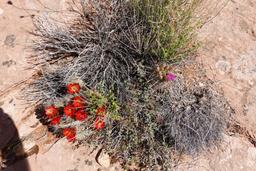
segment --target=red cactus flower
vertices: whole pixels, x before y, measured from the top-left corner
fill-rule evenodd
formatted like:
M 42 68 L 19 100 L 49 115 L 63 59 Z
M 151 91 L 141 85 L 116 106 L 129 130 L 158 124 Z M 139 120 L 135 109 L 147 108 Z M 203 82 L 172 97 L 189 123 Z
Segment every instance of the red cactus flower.
M 64 112 L 66 116 L 73 117 L 75 113 L 75 109 L 72 105 L 68 105 L 64 107 Z
M 96 114 L 99 116 L 103 116 L 103 118 L 106 114 L 106 110 L 105 106 L 101 106 L 96 109 Z
M 67 85 L 67 90 L 69 94 L 74 94 L 79 92 L 81 88 L 79 84 L 77 83 L 71 83 Z
M 76 113 L 76 120 L 80 121 L 84 121 L 88 116 L 84 110 L 78 110 Z
M 104 128 L 105 127 L 105 123 L 102 119 L 98 118 L 97 117 L 94 123 L 94 128 L 98 130 L 100 130 Z
M 74 134 L 71 135 L 67 137 L 68 142 L 74 142 L 76 139 L 76 135 Z
M 51 125 L 56 125 L 60 124 L 61 117 L 59 116 L 56 117 L 51 120 Z
M 74 96 L 73 102 L 73 106 L 77 108 L 83 108 L 85 105 L 84 98 L 80 96 L 76 96 L 75 98 Z
M 69 136 L 70 134 L 75 132 L 75 128 L 64 128 L 63 131 L 63 135 L 65 136 Z
M 65 128 L 63 131 L 63 135 L 66 137 L 69 142 L 71 142 L 75 141 L 76 137 L 76 129 L 74 128 Z
M 45 113 L 48 118 L 52 118 L 56 116 L 57 114 L 58 116 L 58 109 L 54 106 L 49 106 L 45 108 Z

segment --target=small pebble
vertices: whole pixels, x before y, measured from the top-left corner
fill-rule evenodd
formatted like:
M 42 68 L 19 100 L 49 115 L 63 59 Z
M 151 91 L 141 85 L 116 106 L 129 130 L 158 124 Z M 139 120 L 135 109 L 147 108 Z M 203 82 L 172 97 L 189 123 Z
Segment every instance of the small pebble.
M 254 84 L 254 80 L 250 79 L 249 81 L 248 79 L 248 84 L 251 86 L 255 85 Z
M 9 5 L 13 5 L 13 2 L 9 0 L 10 1 L 7 1 L 8 6 Z
M 88 160 L 83 161 L 85 162 L 85 165 L 91 166 L 93 164 L 92 161 L 91 161 L 87 159 Z
M 215 66 L 220 74 L 223 75 L 228 73 L 229 71 L 230 73 L 231 68 L 231 64 L 227 61 L 223 60 L 219 60 L 215 65 Z
M 99 158 L 99 163 L 104 167 L 109 167 L 110 165 L 110 159 L 109 155 L 105 153 L 101 153 L 100 157 Z
M 2 62 L 2 65 L 5 66 L 9 67 L 13 65 L 16 65 L 16 62 L 13 60 L 10 60 Z
M 2 11 L 4 10 L 0 8 L 0 15 L 2 15 L 4 11 Z
M 199 83 L 200 88 L 201 87 L 205 86 L 204 83 L 200 82 Z
M 16 39 L 16 36 L 12 34 L 11 35 L 7 35 L 5 40 L 4 43 L 5 45 L 9 46 L 14 47 L 14 43 Z
M 8 102 L 11 103 L 13 102 L 13 99 L 12 99 Z

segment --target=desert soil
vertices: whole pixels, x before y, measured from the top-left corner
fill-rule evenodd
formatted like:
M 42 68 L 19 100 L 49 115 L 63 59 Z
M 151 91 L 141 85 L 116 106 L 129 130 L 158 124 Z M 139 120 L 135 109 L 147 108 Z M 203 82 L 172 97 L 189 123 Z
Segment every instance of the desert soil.
M 21 137 L 29 137 L 26 141 L 25 148 L 36 144 L 39 146 L 39 153 L 35 155 L 30 156 L 28 160 L 32 171 L 74 171 L 121 170 L 118 164 L 111 166 L 108 156 L 103 154 L 100 158 L 101 167 L 95 160 L 96 151 L 91 153 L 92 149 L 87 147 L 75 149 L 63 139 L 57 141 L 54 137 L 46 133 L 46 131 L 37 121 L 33 114 L 28 112 L 28 110 L 19 98 L 19 90 L 23 81 L 29 78 L 32 74 L 32 70 L 26 70 L 26 65 L 25 58 L 29 53 L 27 46 L 32 36 L 27 32 L 33 30 L 32 17 L 35 15 L 43 15 L 48 13 L 53 10 L 57 11 L 66 9 L 66 0 L 12 0 L 13 5 L 8 4 L 6 0 L 1 0 L 0 5 L 0 107 L 12 117 L 19 131 Z M 207 75 L 216 85 L 220 89 L 227 99 L 235 112 L 234 117 L 238 124 L 245 129 L 252 138 L 256 138 L 256 0 L 230 0 L 222 9 L 215 15 L 216 11 L 204 26 L 200 29 L 198 38 L 202 42 L 197 59 L 204 67 Z M 224 142 L 220 147 L 198 157 L 196 161 L 190 162 L 185 162 L 178 167 L 177 170 L 193 170 L 197 171 L 202 170 L 231 171 L 254 171 L 256 167 L 256 149 L 255 144 L 248 140 L 248 136 L 237 133 L 224 135 Z

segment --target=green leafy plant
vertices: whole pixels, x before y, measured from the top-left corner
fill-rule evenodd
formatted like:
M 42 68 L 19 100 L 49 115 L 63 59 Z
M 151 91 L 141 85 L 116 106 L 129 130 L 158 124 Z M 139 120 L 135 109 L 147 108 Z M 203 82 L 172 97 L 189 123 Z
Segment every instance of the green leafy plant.
M 152 31 L 150 33 L 154 44 L 150 50 L 151 53 L 158 57 L 167 62 L 174 62 L 179 61 L 188 55 L 196 49 L 197 45 L 195 38 L 195 34 L 199 21 L 194 20 L 193 16 L 197 6 L 200 2 L 200 0 L 143 0 L 131 0 L 132 4 L 137 10 L 137 14 L 139 18 L 143 18 L 147 24 L 151 27 Z

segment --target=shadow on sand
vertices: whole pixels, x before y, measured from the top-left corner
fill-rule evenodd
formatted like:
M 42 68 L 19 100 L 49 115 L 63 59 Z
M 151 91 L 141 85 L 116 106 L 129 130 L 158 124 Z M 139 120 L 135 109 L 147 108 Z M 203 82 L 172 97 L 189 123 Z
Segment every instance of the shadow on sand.
M 0 171 L 30 171 L 30 167 L 26 158 L 25 159 L 25 154 L 19 135 L 16 127 L 13 121 L 9 116 L 8 114 L 4 113 L 3 109 L 1 107 L 0 110 Z

